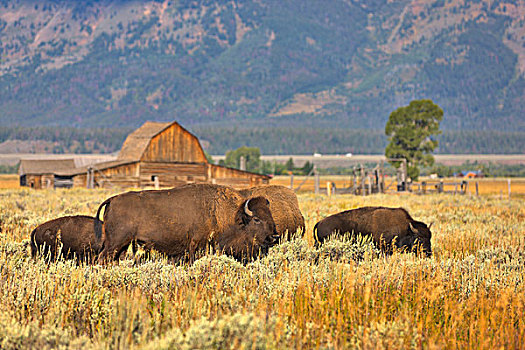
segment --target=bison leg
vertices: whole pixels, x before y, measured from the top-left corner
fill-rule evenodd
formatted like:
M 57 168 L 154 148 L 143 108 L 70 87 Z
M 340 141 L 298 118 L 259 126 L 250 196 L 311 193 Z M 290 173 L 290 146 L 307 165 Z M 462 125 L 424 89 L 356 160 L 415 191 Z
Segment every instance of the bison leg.
M 118 222 L 106 221 L 103 225 L 104 238 L 103 247 L 99 257 L 106 262 L 119 260 L 121 254 L 125 251 L 135 238 L 136 228 L 131 225 L 126 225 Z

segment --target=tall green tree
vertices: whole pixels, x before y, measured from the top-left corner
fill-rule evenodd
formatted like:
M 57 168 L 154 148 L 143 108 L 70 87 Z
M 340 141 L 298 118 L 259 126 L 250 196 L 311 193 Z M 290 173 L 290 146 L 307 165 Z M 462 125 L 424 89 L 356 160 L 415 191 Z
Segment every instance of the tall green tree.
M 256 147 L 248 147 L 244 146 L 235 150 L 227 152 L 225 157 L 224 164 L 225 166 L 240 169 L 240 159 L 242 155 L 246 161 L 246 171 L 256 172 L 259 170 L 260 164 L 260 149 Z
M 439 125 L 443 117 L 443 110 L 430 99 L 424 99 L 422 100 L 413 100 L 408 106 L 400 107 L 391 113 L 385 128 L 385 132 L 390 141 L 385 150 L 385 156 L 388 158 L 403 158 L 407 160 L 407 176 L 413 180 L 417 180 L 420 172 L 419 166 L 432 166 L 434 162 L 433 151 L 437 146 L 439 142 L 434 137 L 440 134 Z M 392 162 L 393 166 L 400 167 L 400 162 Z

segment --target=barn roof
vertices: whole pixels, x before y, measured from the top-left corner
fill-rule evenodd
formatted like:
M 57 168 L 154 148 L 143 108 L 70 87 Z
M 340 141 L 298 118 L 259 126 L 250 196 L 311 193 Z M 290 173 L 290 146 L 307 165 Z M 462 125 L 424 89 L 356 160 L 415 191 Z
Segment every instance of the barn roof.
M 19 175 L 34 174 L 57 174 L 62 171 L 66 171 L 75 168 L 75 163 L 74 159 L 22 159 L 20 162 Z
M 85 174 L 88 170 L 90 168 L 96 171 L 103 170 L 116 167 L 133 163 L 136 161 L 130 160 L 115 160 L 113 161 L 109 161 L 93 164 L 75 168 L 64 169 L 64 170 L 57 173 L 57 175 L 68 176 L 72 176 L 81 174 Z
M 139 128 L 130 134 L 127 137 L 118 156 L 118 160 L 132 160 L 139 161 L 147 148 L 152 138 L 176 122 L 171 122 L 165 123 L 148 121 Z

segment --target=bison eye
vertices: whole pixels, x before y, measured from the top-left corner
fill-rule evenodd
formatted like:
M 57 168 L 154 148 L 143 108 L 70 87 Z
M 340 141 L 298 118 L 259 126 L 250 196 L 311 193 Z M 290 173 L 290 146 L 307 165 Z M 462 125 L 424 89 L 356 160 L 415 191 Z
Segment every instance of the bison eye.
M 260 224 L 261 222 L 261 220 L 257 217 L 253 217 L 253 220 L 256 224 Z

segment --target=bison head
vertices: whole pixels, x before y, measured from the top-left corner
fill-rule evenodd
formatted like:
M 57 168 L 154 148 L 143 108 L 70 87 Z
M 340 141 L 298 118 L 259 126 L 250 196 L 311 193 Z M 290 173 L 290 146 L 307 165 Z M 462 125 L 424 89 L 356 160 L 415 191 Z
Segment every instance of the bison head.
M 279 238 L 274 220 L 269 207 L 269 201 L 263 197 L 253 197 L 243 202 L 236 212 L 235 222 L 230 229 L 224 236 L 222 242 L 218 242 L 222 249 L 230 253 L 239 260 L 243 260 L 255 257 L 260 253 L 266 254 L 269 248 L 277 243 Z
M 399 247 L 406 248 L 410 250 L 415 250 L 419 249 L 423 252 L 429 257 L 432 255 L 431 244 L 431 233 L 430 229 L 431 225 L 429 226 L 422 222 L 417 221 L 413 221 L 409 223 L 408 235 L 404 237 L 399 240 Z

